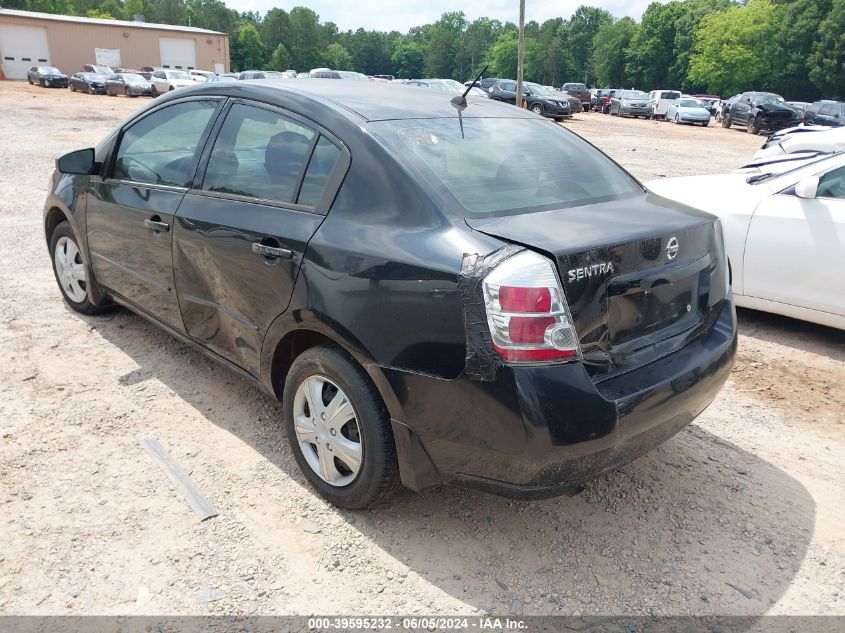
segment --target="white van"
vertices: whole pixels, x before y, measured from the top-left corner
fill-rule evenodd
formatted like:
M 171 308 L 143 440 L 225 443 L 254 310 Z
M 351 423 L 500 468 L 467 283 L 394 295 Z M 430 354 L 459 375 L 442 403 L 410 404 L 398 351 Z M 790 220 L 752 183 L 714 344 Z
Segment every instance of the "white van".
M 674 100 L 678 99 L 682 96 L 682 92 L 675 90 L 660 89 L 649 92 L 649 100 L 650 118 L 655 119 L 659 117 L 665 118 L 668 108 Z

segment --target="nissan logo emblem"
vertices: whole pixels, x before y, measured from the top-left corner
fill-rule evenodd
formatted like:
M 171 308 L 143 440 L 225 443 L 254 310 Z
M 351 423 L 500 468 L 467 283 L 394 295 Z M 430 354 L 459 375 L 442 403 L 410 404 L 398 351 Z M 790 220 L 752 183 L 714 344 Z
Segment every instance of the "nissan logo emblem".
M 673 236 L 668 240 L 666 248 L 666 255 L 669 260 L 674 260 L 677 256 L 679 249 L 679 243 L 677 238 Z

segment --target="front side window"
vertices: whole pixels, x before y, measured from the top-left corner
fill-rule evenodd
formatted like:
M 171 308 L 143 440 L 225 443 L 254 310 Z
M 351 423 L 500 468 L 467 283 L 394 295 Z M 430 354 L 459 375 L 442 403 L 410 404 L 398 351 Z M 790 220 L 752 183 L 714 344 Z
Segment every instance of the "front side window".
M 191 169 L 198 145 L 217 105 L 214 101 L 191 101 L 175 104 L 154 112 L 126 130 L 121 139 L 114 165 L 114 178 L 144 183 L 184 187 L 189 186 L 192 175 Z
M 576 135 L 546 121 L 533 119 L 471 118 L 464 117 L 464 139 L 456 119 L 446 119 L 381 121 L 370 124 L 373 135 L 381 140 L 396 160 L 406 166 L 434 191 L 446 190 L 470 217 L 507 215 L 585 205 L 632 196 L 643 192 L 637 181 L 604 155 Z
M 238 195 L 291 204 L 295 201 L 300 180 L 315 136 L 315 132 L 292 120 L 272 111 L 250 105 L 236 104 L 230 110 L 214 144 L 203 183 L 203 190 Z
M 825 174 L 820 178 L 819 185 L 817 189 L 817 197 L 835 198 L 840 199 L 845 199 L 845 167 L 841 167 Z

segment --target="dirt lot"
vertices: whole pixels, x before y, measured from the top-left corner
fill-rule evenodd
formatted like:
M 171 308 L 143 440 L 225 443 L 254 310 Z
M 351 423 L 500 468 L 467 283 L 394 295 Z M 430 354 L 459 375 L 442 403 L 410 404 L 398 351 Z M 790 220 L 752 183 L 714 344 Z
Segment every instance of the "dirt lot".
M 306 614 L 521 613 L 528 614 L 845 614 L 845 337 L 842 332 L 751 312 L 740 312 L 740 353 L 732 378 L 714 404 L 692 425 L 656 451 L 593 483 L 578 497 L 526 503 L 453 489 L 401 494 L 389 506 L 362 513 L 337 511 L 312 494 L 297 469 L 280 425 L 280 406 L 235 376 L 125 310 L 102 318 L 82 318 L 65 308 L 54 282 L 42 234 L 41 212 L 54 155 L 91 144 L 145 101 L 74 94 L 0 81 L 0 255 L 7 279 L 0 287 L 0 504 L 0 614 Z M 641 178 L 714 172 L 740 166 L 763 141 L 736 130 L 692 128 L 585 113 L 567 123 Z M 201 523 L 138 444 L 144 436 L 157 436 L 220 510 L 220 516 Z

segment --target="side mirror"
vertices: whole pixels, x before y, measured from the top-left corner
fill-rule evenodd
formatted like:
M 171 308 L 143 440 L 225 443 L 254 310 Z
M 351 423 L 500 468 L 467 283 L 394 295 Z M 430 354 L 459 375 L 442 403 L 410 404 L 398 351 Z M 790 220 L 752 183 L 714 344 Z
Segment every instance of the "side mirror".
M 819 182 L 819 176 L 810 176 L 802 179 L 795 186 L 795 194 L 799 197 L 805 199 L 816 199 Z
M 93 148 L 89 148 L 71 152 L 56 159 L 56 167 L 59 172 L 64 174 L 85 175 L 89 175 L 93 173 L 96 165 L 95 160 L 95 152 Z

